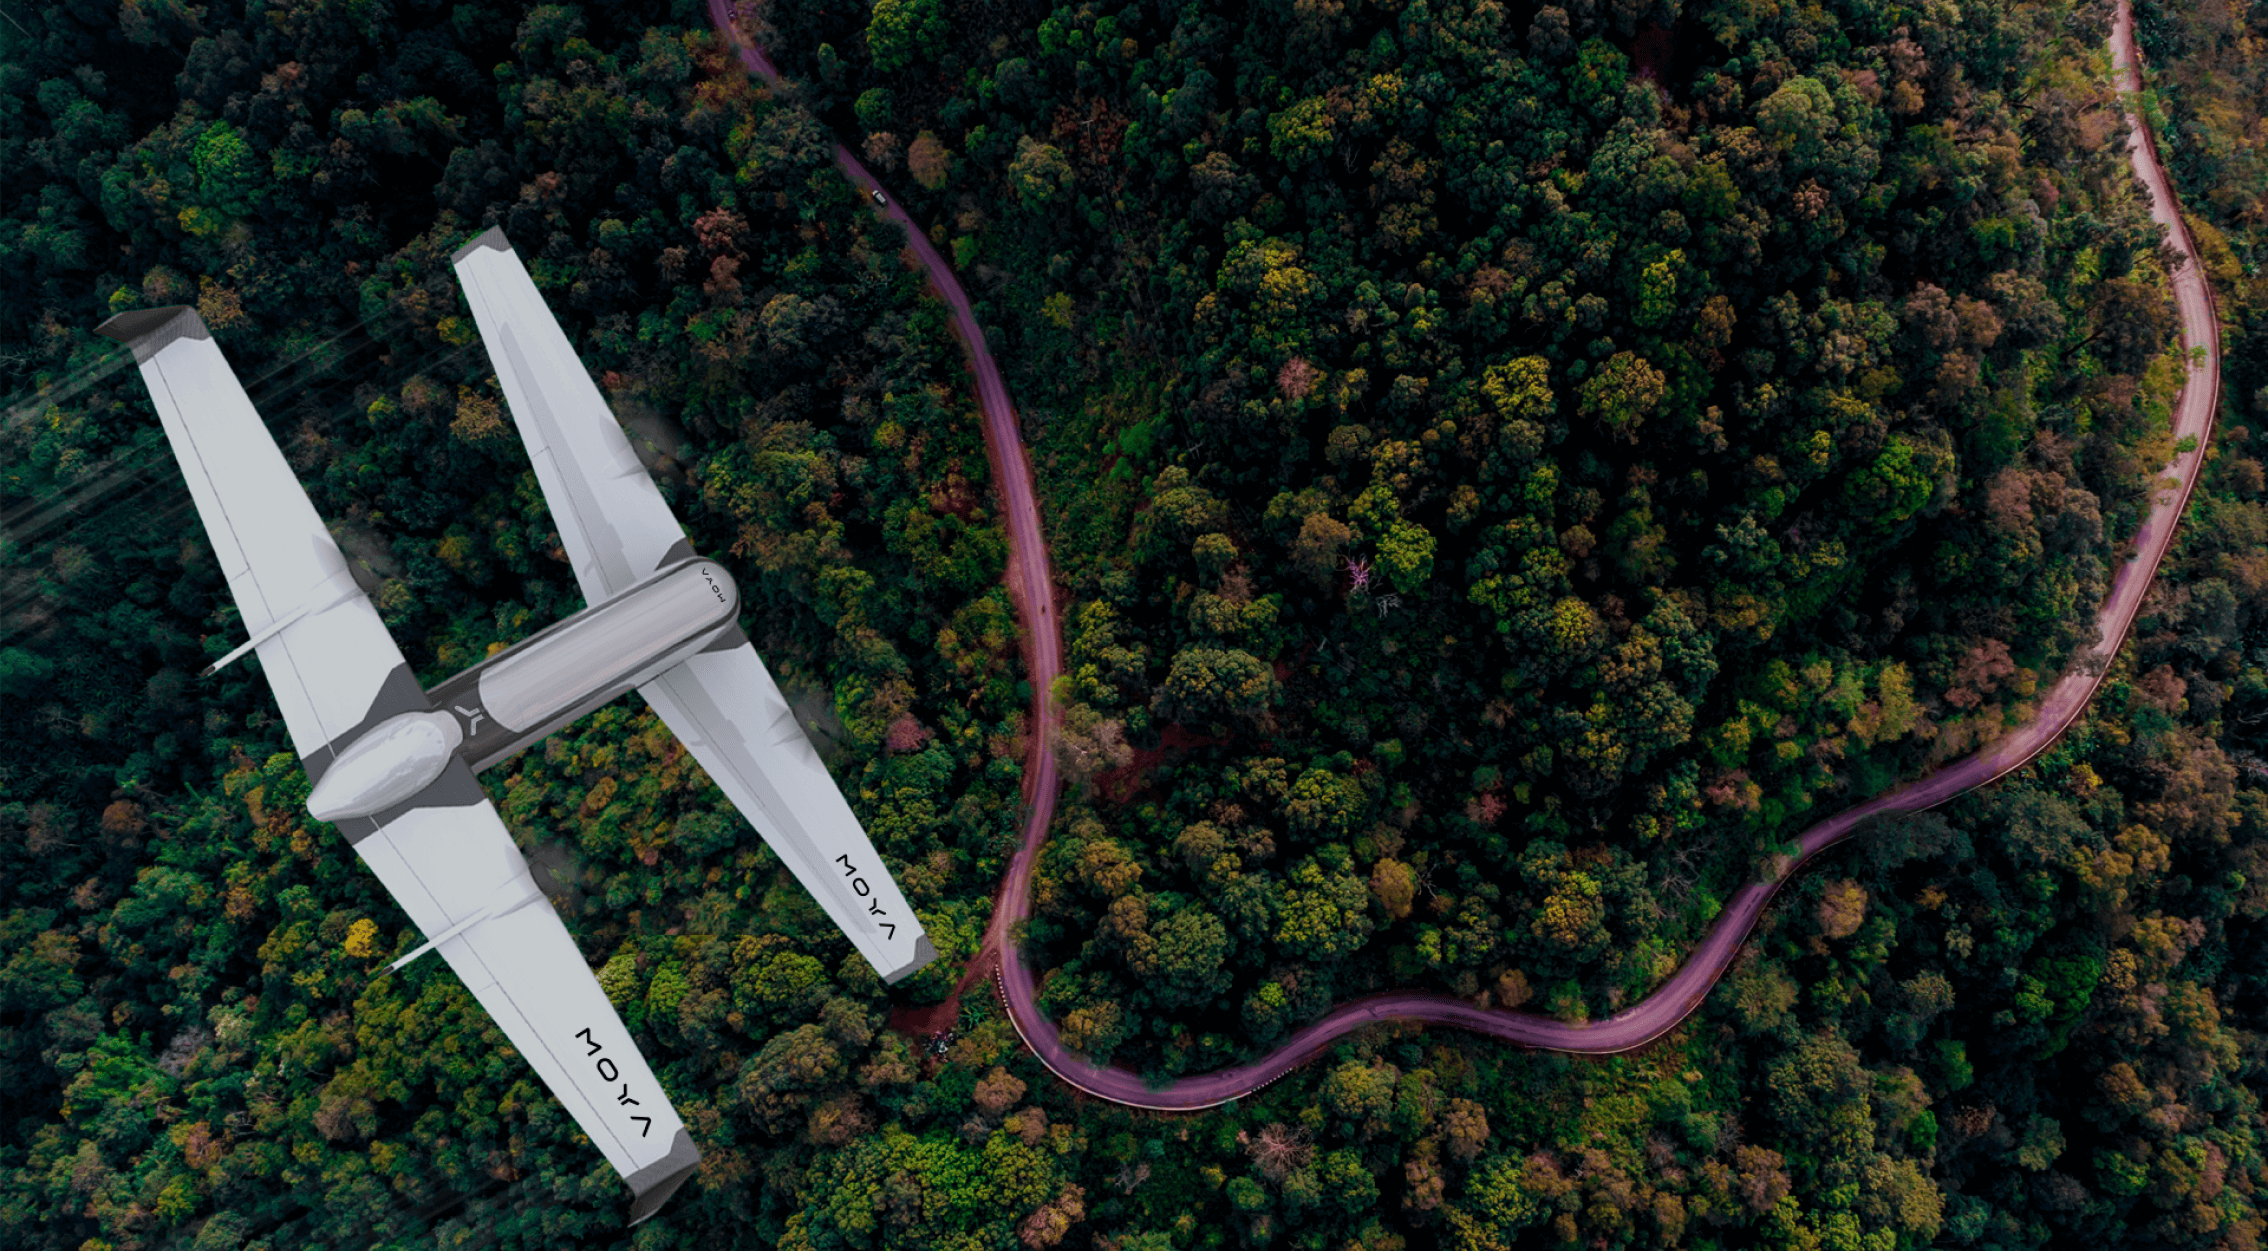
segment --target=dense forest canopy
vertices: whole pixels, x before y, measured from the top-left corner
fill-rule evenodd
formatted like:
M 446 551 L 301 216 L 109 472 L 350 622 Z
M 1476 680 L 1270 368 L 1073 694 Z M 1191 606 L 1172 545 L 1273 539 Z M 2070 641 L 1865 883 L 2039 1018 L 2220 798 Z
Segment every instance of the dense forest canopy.
M 2248 441 L 2262 410 L 2262 15 L 2218 0 L 2141 11 L 2155 125 L 2231 325 L 2221 436 L 2176 550 L 2089 719 L 2020 776 L 1870 836 L 1794 886 L 1700 1016 L 1643 1055 L 1583 1063 L 1420 1030 L 1375 1030 L 1231 1109 L 1159 1120 L 1076 1099 L 1033 1061 L 980 993 L 937 1043 L 885 1028 L 887 1010 L 946 999 L 1015 838 L 1028 692 L 971 389 L 937 307 L 827 157 L 837 138 L 858 149 L 963 272 L 1021 410 L 1064 599 L 1066 796 L 1025 940 L 1056 1018 L 1081 1048 L 1164 1077 L 1252 1055 L 1349 994 L 1410 985 L 1581 1020 L 1633 1001 L 1671 972 L 1724 895 L 1810 821 L 2002 734 L 2078 645 L 2171 443 L 2166 409 L 2181 380 L 2159 236 L 2126 167 L 2097 4 L 1298 2 L 1267 7 L 775 1 L 740 14 L 791 81 L 759 90 L 694 7 L 131 3 L 12 12 L 0 35 L 0 733 L 19 746 L 0 762 L 0 1225 L 26 1248 L 614 1245 L 624 1191 L 444 967 L 370 975 L 421 937 L 323 826 L 252 662 L 193 681 L 241 632 L 131 368 L 88 328 L 112 311 L 190 301 L 207 319 L 428 683 L 581 605 L 445 261 L 480 228 L 505 227 L 703 548 L 733 562 L 750 635 L 829 740 L 835 773 L 947 958 L 890 995 L 634 698 L 486 778 L 707 1156 L 699 1177 L 633 1239 L 639 1247 L 1295 1247 L 2256 1245 L 2268 785 L 2268 519 Z
M 2172 439 L 2166 408 L 2179 384 L 2158 234 L 2125 164 L 2121 119 L 2101 76 L 2100 14 L 2041 4 L 1952 10 L 1569 7 L 1296 4 L 1244 25 L 1219 12 L 1064 7 L 1026 31 L 1007 7 L 966 14 L 953 40 L 893 43 L 893 22 L 929 22 L 923 6 L 772 5 L 749 23 L 879 166 L 895 167 L 994 302 L 1041 456 L 1055 456 L 1056 557 L 1070 584 L 1064 756 L 1096 802 L 1066 820 L 1039 886 L 1049 1001 L 1083 1048 L 1168 1074 L 1262 1047 L 1348 993 L 1414 983 L 1570 1015 L 1608 1012 L 1662 980 L 1726 893 L 1811 819 L 1998 737 L 2078 645 Z

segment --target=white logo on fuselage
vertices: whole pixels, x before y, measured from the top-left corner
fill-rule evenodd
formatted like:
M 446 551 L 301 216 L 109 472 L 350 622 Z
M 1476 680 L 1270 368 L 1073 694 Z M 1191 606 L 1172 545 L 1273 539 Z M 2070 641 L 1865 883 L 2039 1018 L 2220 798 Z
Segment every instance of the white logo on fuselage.
M 480 721 L 486 716 L 478 707 L 468 709 L 461 706 L 454 706 L 455 711 L 470 720 L 468 731 L 468 737 L 477 734 Z

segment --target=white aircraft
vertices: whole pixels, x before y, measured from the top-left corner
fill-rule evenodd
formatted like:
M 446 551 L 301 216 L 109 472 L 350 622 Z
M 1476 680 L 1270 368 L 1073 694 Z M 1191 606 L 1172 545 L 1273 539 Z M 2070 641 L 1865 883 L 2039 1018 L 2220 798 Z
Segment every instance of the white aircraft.
M 737 588 L 720 563 L 697 556 L 502 232 L 491 228 L 452 259 L 589 607 L 426 691 L 421 688 L 194 307 L 128 311 L 97 330 L 131 347 L 251 639 L 211 668 L 256 650 L 312 785 L 310 814 L 336 826 L 430 941 L 392 965 L 437 950 L 633 1190 L 631 1225 L 652 1216 L 696 1167 L 701 1154 L 474 776 L 635 687 L 886 981 L 894 983 L 936 958 L 933 946 L 737 622 Z

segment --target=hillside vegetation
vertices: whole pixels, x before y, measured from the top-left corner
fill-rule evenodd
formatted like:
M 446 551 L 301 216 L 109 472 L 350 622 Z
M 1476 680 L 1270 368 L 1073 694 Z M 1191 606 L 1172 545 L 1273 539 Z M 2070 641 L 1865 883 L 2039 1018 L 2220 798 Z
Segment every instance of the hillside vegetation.
M 581 605 L 445 260 L 487 224 L 505 227 L 703 548 L 732 562 L 757 645 L 827 738 L 836 774 L 947 958 L 890 994 L 634 698 L 485 779 L 707 1155 L 702 1171 L 633 1246 L 1103 1248 L 2255 1246 L 2268 831 L 2267 481 L 2247 445 L 2260 414 L 2259 21 L 2217 4 L 2143 13 L 2159 129 L 2233 328 L 2220 438 L 2175 553 L 2089 719 L 2019 776 L 1866 838 L 1796 885 L 1700 1015 L 1641 1056 L 1584 1063 L 1418 1030 L 1376 1029 L 1231 1109 L 1161 1120 L 1076 1100 L 1031 1060 L 982 994 L 936 1049 L 883 1027 L 889 1007 L 940 1001 L 977 941 L 1015 827 L 1028 702 L 971 387 L 936 307 L 827 157 L 836 136 L 856 147 L 962 268 L 1022 411 L 1065 603 L 1067 802 L 1028 937 L 1056 1017 L 1083 1049 L 1164 1077 L 1250 1056 L 1346 996 L 1403 984 L 1578 1018 L 1609 1013 L 1666 977 L 1726 893 L 1804 824 L 2002 733 L 2078 643 L 2170 445 L 2165 409 L 2181 380 L 2158 237 L 2125 164 L 2098 8 L 2064 5 L 1300 3 L 1052 8 L 920 0 L 748 7 L 743 20 L 798 85 L 757 91 L 694 9 L 399 3 L 23 10 L 0 26 L 0 733 L 0 1228 L 11 1247 L 615 1246 L 626 1191 L 438 961 L 370 976 L 422 939 L 305 800 L 255 661 L 195 680 L 242 632 L 130 364 L 88 328 L 128 307 L 198 304 L 428 683 Z

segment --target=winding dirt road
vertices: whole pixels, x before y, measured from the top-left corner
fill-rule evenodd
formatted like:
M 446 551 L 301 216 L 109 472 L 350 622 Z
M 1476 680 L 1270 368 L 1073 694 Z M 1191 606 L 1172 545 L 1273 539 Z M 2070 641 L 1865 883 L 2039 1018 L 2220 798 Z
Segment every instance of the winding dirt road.
M 1702 1003 L 1778 890 L 1799 866 L 1849 836 L 1870 817 L 1928 809 L 2024 766 L 2081 717 L 2109 662 L 2123 642 L 2190 497 L 2218 405 L 2221 361 L 2216 308 L 2148 131 L 2130 109 L 2130 155 L 2135 174 L 2150 196 L 2152 214 L 2186 258 L 2172 277 L 2184 349 L 2203 353 L 2176 402 L 2175 437 L 2194 436 L 2194 444 L 2163 471 L 2178 484 L 2160 489 L 2135 541 L 2136 556 L 2119 568 L 2098 619 L 2100 638 L 2043 697 L 2035 721 L 1962 760 L 1821 822 L 1799 836 L 1800 853 L 1773 880 L 1754 882 L 1736 892 L 1678 972 L 1642 1001 L 1610 1019 L 1575 1026 L 1526 1011 L 1485 1009 L 1432 992 L 1390 992 L 1340 1005 L 1255 1062 L 1186 1077 L 1155 1089 L 1130 1070 L 1094 1064 L 1068 1049 L 1036 1003 L 1036 979 L 1007 935 L 1031 913 L 1031 877 L 1050 825 L 1059 784 L 1050 733 L 1056 717 L 1050 690 L 1060 668 L 1060 631 L 1028 460 L 1008 397 L 965 294 L 943 258 L 895 202 L 883 211 L 906 227 L 910 250 L 949 309 L 977 381 L 990 458 L 1008 511 L 1011 587 L 1023 612 L 1033 704 L 1026 834 L 1005 876 L 974 972 L 994 958 L 999 989 L 1015 1029 L 1043 1063 L 1064 1081 L 1099 1098 L 1143 1109 L 1185 1111 L 1215 1106 L 1249 1094 L 1313 1058 L 1337 1038 L 1375 1022 L 1406 1021 L 1451 1025 L 1530 1047 L 1584 1054 L 1610 1054 L 1642 1047 L 1674 1028 Z M 2118 87 L 2129 95 L 2141 89 L 2131 8 L 2120 0 L 2109 43 Z M 722 0 L 709 0 L 712 20 L 740 45 L 744 66 L 769 80 L 776 74 L 763 54 L 733 33 Z M 835 161 L 863 192 L 879 185 L 847 149 L 837 145 Z

